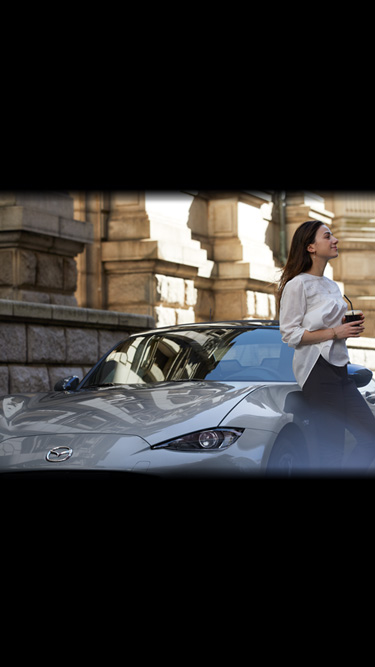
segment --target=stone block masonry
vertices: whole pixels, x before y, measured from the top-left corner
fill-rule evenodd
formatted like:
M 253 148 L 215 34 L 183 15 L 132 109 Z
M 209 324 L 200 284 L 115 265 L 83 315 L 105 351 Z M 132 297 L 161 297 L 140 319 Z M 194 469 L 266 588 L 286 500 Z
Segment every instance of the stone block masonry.
M 52 390 L 57 380 L 70 375 L 78 375 L 81 380 L 90 369 L 112 346 L 132 333 L 153 328 L 155 324 L 154 319 L 146 315 L 137 315 L 113 311 L 107 311 L 49 304 L 31 303 L 0 299 L 0 395 L 11 393 L 29 393 Z
M 77 305 L 75 294 L 77 286 L 78 275 L 75 257 L 83 252 L 84 248 L 92 243 L 93 233 L 91 222 L 73 220 L 73 201 L 70 196 L 60 193 L 8 193 L 0 192 L 0 299 L 5 299 L 61 305 Z

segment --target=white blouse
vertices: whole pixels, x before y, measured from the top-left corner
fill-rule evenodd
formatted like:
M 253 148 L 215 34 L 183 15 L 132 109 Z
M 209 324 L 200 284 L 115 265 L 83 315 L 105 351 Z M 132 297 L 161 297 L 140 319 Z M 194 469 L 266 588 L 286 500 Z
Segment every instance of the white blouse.
M 347 305 L 342 296 L 338 285 L 329 278 L 316 276 L 306 273 L 301 273 L 286 283 L 282 295 L 280 305 L 280 330 L 282 334 L 282 340 L 295 350 L 293 361 L 293 372 L 301 389 L 320 355 L 330 363 L 339 366 L 344 366 L 350 361 L 345 339 L 337 339 L 309 345 L 299 345 L 305 330 L 311 331 L 338 326 L 342 324 L 342 319 L 347 310 Z

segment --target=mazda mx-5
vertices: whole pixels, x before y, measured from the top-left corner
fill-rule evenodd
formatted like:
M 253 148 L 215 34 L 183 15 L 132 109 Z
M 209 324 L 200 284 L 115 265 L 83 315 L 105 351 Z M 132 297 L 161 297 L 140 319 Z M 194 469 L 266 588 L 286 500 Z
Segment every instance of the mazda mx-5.
M 66 378 L 58 383 L 52 392 L 0 396 L 0 472 L 4 474 L 35 473 L 46 476 L 58 473 L 139 473 L 158 476 L 243 476 L 255 474 L 309 472 L 319 469 L 314 438 L 314 421 L 295 379 L 292 367 L 293 349 L 282 342 L 277 321 L 238 321 L 200 323 L 156 329 L 129 336 L 108 352 L 81 381 L 78 377 Z M 347 369 L 373 410 L 375 384 L 368 369 L 350 364 Z M 348 433 L 344 452 L 349 453 L 353 445 Z

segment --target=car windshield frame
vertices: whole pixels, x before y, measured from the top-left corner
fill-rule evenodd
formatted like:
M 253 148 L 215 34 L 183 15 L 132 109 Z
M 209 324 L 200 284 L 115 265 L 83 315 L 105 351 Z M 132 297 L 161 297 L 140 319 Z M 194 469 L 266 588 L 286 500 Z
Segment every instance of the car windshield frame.
M 202 324 L 159 329 L 132 335 L 117 345 L 99 361 L 82 381 L 80 389 L 88 389 L 108 386 L 135 385 L 147 386 L 168 382 L 204 381 L 235 382 L 296 382 L 292 368 L 293 350 L 282 342 L 279 327 L 273 323 L 267 326 L 226 325 L 218 323 Z

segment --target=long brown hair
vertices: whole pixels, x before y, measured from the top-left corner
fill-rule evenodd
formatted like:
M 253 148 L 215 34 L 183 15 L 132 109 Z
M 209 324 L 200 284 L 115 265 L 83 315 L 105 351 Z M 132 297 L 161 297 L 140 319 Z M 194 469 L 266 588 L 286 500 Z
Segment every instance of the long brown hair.
M 317 230 L 324 223 L 316 220 L 312 220 L 303 223 L 297 228 L 293 236 L 286 264 L 282 272 L 276 293 L 276 299 L 277 313 L 279 313 L 281 296 L 286 283 L 296 276 L 303 272 L 307 272 L 312 266 L 311 254 L 307 250 L 308 246 L 314 242 Z

